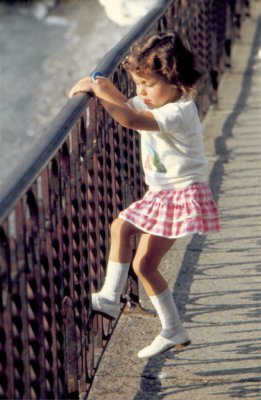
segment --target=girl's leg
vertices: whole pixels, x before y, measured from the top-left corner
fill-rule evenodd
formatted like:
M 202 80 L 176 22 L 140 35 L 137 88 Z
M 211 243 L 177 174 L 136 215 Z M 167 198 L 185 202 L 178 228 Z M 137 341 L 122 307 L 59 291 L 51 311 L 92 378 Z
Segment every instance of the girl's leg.
M 158 270 L 160 262 L 163 256 L 168 252 L 175 242 L 175 239 L 169 239 L 156 236 L 148 234 L 142 234 L 140 239 L 136 253 L 133 262 L 133 267 L 135 272 L 138 276 L 142 283 L 145 289 L 147 294 L 150 296 L 156 295 L 164 291 L 168 286 L 167 282 L 163 277 Z
M 120 297 L 126 286 L 130 262 L 132 258 L 131 236 L 134 234 L 139 232 L 135 226 L 122 219 L 118 218 L 112 223 L 111 230 L 111 244 L 109 258 L 107 265 L 105 282 L 100 292 L 92 294 L 92 309 L 97 312 L 101 313 L 111 318 L 115 318 L 118 314 L 120 310 Z
M 139 244 L 133 263 L 134 270 L 141 281 L 149 297 L 159 316 L 162 326 L 162 331 L 151 344 L 138 353 L 138 357 L 148 357 L 156 355 L 173 347 L 178 348 L 190 344 L 189 339 L 179 317 L 177 309 L 171 292 L 168 287 L 168 284 L 158 270 L 159 265 L 162 258 L 176 241 L 147 234 L 142 234 Z
M 130 263 L 132 258 L 132 252 L 131 237 L 136 234 L 143 233 L 139 229 L 127 221 L 121 218 L 117 218 L 112 222 L 111 229 L 111 241 L 110 248 L 109 259 L 114 261 L 126 263 Z

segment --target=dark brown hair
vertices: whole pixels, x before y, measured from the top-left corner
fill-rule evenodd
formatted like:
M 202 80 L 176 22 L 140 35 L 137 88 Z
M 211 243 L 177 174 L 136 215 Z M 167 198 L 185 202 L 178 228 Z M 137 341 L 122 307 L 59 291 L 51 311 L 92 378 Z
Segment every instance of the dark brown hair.
M 197 70 L 195 66 L 195 59 L 192 53 L 184 44 L 178 33 L 163 33 L 151 35 L 138 42 L 133 45 L 123 62 L 123 67 L 130 72 L 134 72 L 139 75 L 145 75 L 148 73 L 155 73 L 164 78 L 169 84 L 174 84 L 182 91 L 183 95 L 189 94 L 194 97 L 196 92 L 195 86 L 201 74 Z

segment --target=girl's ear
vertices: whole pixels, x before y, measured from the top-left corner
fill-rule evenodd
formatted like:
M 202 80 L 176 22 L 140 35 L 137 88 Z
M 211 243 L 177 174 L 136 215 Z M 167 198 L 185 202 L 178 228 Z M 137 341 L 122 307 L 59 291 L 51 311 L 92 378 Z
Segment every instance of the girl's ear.
M 174 84 L 170 86 L 172 86 L 173 100 L 174 98 L 174 102 L 175 101 L 179 100 L 184 94 L 181 88 Z

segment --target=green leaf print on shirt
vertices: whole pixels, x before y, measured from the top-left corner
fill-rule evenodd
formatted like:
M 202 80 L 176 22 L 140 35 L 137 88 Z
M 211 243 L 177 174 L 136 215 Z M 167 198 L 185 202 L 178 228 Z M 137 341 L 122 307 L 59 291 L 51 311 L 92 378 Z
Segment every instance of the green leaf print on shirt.
M 154 152 L 153 160 L 153 164 L 156 168 L 157 172 L 166 173 L 167 171 L 165 167 L 161 162 L 158 154 L 156 151 L 152 151 Z
M 151 146 L 148 142 L 145 142 L 146 146 L 149 152 L 152 157 L 152 160 L 153 164 L 156 168 L 157 172 L 164 173 L 168 172 L 167 171 L 165 167 L 161 161 L 158 154 Z

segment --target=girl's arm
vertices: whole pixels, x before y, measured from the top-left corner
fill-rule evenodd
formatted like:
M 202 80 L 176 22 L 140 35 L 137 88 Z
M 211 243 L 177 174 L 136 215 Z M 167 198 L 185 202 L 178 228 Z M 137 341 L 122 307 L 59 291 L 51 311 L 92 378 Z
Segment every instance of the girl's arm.
M 100 83 L 101 80 L 106 81 L 106 86 L 108 91 L 109 90 L 114 98 L 121 102 L 127 102 L 127 97 L 122 94 L 113 84 L 111 81 L 103 77 L 99 77 L 99 76 L 93 81 L 92 77 L 89 76 L 83 79 L 82 79 L 71 89 L 69 93 L 69 97 L 73 97 L 75 95 L 79 93 L 83 93 L 88 92 L 93 93 L 96 95 L 95 91 L 95 87 Z
M 158 125 L 152 113 L 148 112 L 138 112 L 131 108 L 126 103 L 128 98 L 122 94 L 113 84 L 110 80 L 97 77 L 94 82 L 90 76 L 86 78 L 81 80 L 71 89 L 69 96 L 71 97 L 77 93 L 86 92 L 94 93 L 95 95 L 100 101 L 103 106 L 114 119 L 123 126 L 135 130 L 145 130 L 158 131 L 159 129 Z

